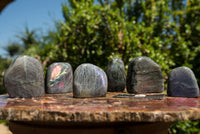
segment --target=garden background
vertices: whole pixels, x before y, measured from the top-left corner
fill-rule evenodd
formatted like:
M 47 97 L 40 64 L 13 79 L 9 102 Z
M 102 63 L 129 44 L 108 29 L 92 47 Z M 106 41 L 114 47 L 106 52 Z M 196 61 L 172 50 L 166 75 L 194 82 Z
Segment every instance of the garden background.
M 167 81 L 169 72 L 175 67 L 184 66 L 191 68 L 194 72 L 199 84 L 200 84 L 200 0 L 69 0 L 61 5 L 64 21 L 57 20 L 55 23 L 54 30 L 49 30 L 47 34 L 43 35 L 36 30 L 31 30 L 25 26 L 23 32 L 17 34 L 16 36 L 20 41 L 9 42 L 5 48 L 9 56 L 5 57 L 0 57 L 0 93 L 2 94 L 7 93 L 3 85 L 3 76 L 5 71 L 13 59 L 18 55 L 24 54 L 32 56 L 40 60 L 45 70 L 53 62 L 65 61 L 71 64 L 74 70 L 82 63 L 92 63 L 104 69 L 106 68 L 108 61 L 114 57 L 119 57 L 124 61 L 126 69 L 127 69 L 129 62 L 134 58 L 140 56 L 147 56 L 153 59 L 161 67 L 165 81 L 165 88 Z M 200 133 L 200 121 L 186 121 L 175 123 L 171 126 L 171 133 Z

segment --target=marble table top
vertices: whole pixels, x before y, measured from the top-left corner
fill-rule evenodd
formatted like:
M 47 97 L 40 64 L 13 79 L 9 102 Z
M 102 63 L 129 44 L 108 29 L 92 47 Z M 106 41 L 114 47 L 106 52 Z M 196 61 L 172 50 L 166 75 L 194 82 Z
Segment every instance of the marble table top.
M 185 120 L 195 120 L 200 119 L 200 98 L 189 98 L 165 97 L 161 100 L 136 99 L 130 98 L 116 98 L 112 97 L 122 93 L 107 93 L 107 97 L 89 98 L 73 98 L 71 93 L 67 93 L 63 94 L 48 94 L 44 97 L 32 98 L 28 99 L 22 98 L 9 98 L 8 95 L 0 95 L 0 120 L 21 121 L 34 121 L 41 122 L 45 121 L 50 122 L 74 122 L 72 123 L 81 122 L 101 122 L 99 123 L 108 122 L 154 122 L 171 122 Z

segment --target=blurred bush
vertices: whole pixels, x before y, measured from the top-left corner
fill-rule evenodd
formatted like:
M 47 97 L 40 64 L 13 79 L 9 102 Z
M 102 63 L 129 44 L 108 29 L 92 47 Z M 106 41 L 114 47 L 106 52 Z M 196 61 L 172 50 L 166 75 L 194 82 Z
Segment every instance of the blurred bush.
M 11 61 L 9 58 L 2 58 L 0 55 L 0 64 L 1 62 L 0 67 L 0 94 L 5 94 L 6 92 L 5 87 L 3 85 L 3 76 L 5 71 L 8 67 L 10 65 Z
M 200 44 L 199 40 L 200 36 L 200 1 L 196 0 L 175 0 L 164 0 L 160 1 L 154 0 L 137 0 L 133 1 L 129 0 L 100 0 L 96 1 L 92 0 L 69 0 L 67 3 L 62 5 L 62 11 L 65 21 L 63 22 L 57 21 L 54 30 L 49 32 L 47 35 L 41 37 L 39 41 L 35 40 L 30 43 L 24 42 L 22 46 L 27 46 L 23 53 L 26 54 L 37 57 L 43 64 L 45 68 L 50 64 L 56 61 L 66 61 L 72 64 L 74 70 L 79 64 L 87 62 L 95 64 L 105 69 L 106 66 L 109 60 L 114 57 L 119 57 L 124 61 L 127 69 L 129 61 L 138 56 L 148 56 L 157 62 L 163 71 L 163 74 L 166 80 L 169 72 L 172 68 L 180 66 L 189 66 L 195 73 L 199 81 L 200 75 L 200 71 L 199 67 L 200 63 Z M 27 36 L 27 40 L 31 37 Z
M 171 69 L 180 66 L 185 66 L 189 67 L 194 71 L 198 81 L 200 80 L 200 26 L 200 0 L 127 0 L 69 0 L 62 5 L 62 12 L 65 20 L 63 22 L 59 21 L 56 22 L 54 30 L 48 32 L 48 34 L 37 37 L 37 31 L 31 31 L 25 27 L 25 31 L 17 36 L 22 42 L 19 49 L 16 48 L 17 44 L 13 44 L 15 47 L 8 48 L 10 56 L 21 53 L 35 57 L 42 62 L 45 69 L 53 62 L 65 61 L 70 63 L 74 70 L 79 64 L 87 62 L 95 64 L 105 69 L 109 60 L 114 57 L 118 57 L 123 60 L 127 68 L 130 61 L 134 58 L 140 56 L 148 56 L 158 63 L 162 69 L 165 81 Z M 180 122 L 172 125 L 171 130 L 174 133 L 189 133 L 200 132 L 195 128 L 199 122 L 194 122 L 189 121 L 185 122 Z M 2 61 L 5 62 L 0 71 L 3 72 L 10 61 L 1 58 Z M 1 74 L 1 82 L 2 80 L 2 72 Z
M 171 133 L 176 134 L 200 134 L 200 122 L 198 121 L 182 121 L 174 123 L 173 123 L 170 128 Z

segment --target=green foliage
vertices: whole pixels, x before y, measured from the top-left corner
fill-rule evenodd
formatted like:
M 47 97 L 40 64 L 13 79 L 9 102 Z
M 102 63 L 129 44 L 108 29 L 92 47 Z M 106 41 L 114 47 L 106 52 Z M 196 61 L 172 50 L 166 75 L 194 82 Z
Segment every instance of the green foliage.
M 135 0 L 137 1 L 126 0 L 122 1 L 118 0 L 100 0 L 96 1 L 92 0 L 87 1 L 83 0 L 76 1 L 74 0 L 69 0 L 67 4 L 62 4 L 62 10 L 65 21 L 63 22 L 58 21 L 54 31 L 49 31 L 48 35 L 41 37 L 40 40 L 36 38 L 36 31 L 30 31 L 27 27 L 21 36 L 17 36 L 23 41 L 22 45 L 25 49 L 24 53 L 38 58 L 43 64 L 45 68 L 50 64 L 57 61 L 66 61 L 72 64 L 74 70 L 79 64 L 87 62 L 95 64 L 105 69 L 109 60 L 115 56 L 121 58 L 125 63 L 127 69 L 129 61 L 138 56 L 148 56 L 157 62 L 160 66 L 166 79 L 169 72 L 172 68 L 179 66 L 187 66 L 194 70 L 199 80 L 200 76 L 198 67 L 200 63 L 199 58 L 199 51 L 200 51 L 198 38 L 200 37 L 200 17 L 199 2 L 196 0 L 187 2 L 180 0 L 175 1 L 171 0 L 155 1 L 157 0 Z
M 0 124 L 4 124 L 4 125 L 8 126 L 9 122 L 8 120 L 0 120 Z
M 0 94 L 5 94 L 6 92 L 6 91 L 3 85 L 3 78 L 5 70 L 7 69 L 11 62 L 12 61 L 8 58 L 4 59 L 6 58 L 2 58 L 0 55 L 0 64 L 1 62 L 0 67 Z
M 31 30 L 31 32 L 27 26 L 26 26 L 24 31 L 23 32 L 19 32 L 21 33 L 15 36 L 19 39 L 20 39 L 21 43 L 22 42 L 21 46 L 25 49 L 28 49 L 32 46 L 38 43 L 37 35 L 35 30 Z
M 174 134 L 200 134 L 200 127 L 199 129 L 200 122 L 198 121 L 180 121 L 182 122 L 177 122 L 172 124 L 170 128 L 171 132 Z
M 8 56 L 12 57 L 21 53 L 22 48 L 21 45 L 15 42 L 10 42 L 4 49 L 7 51 L 8 55 Z
M 9 57 L 8 58 L 4 58 L 0 57 L 0 63 L 1 61 L 0 68 L 0 94 L 5 94 L 6 92 L 5 87 L 3 85 L 3 77 L 6 70 L 9 66 L 12 60 L 10 59 L 13 59 L 18 55 L 23 53 L 26 54 L 30 55 L 34 57 L 38 57 L 40 60 L 40 56 L 36 55 L 39 51 L 37 50 L 42 48 L 40 47 L 39 49 L 39 40 L 36 35 L 36 31 L 30 31 L 27 26 L 25 29 L 25 32 L 21 32 L 20 34 L 16 36 L 22 42 L 9 42 L 7 46 L 4 48 L 7 52 Z
M 30 31 L 27 27 L 21 36 L 16 36 L 22 40 L 22 45 L 25 49 L 24 53 L 38 58 L 43 64 L 45 68 L 50 64 L 57 61 L 66 61 L 72 64 L 74 70 L 79 64 L 87 62 L 95 64 L 105 69 L 108 62 L 111 58 L 116 57 L 122 58 L 127 68 L 130 61 L 134 58 L 140 56 L 147 56 L 151 58 L 159 64 L 163 72 L 164 77 L 166 80 L 170 70 L 179 66 L 189 66 L 197 75 L 197 79 L 200 79 L 198 66 L 200 65 L 199 56 L 200 49 L 198 40 L 200 36 L 199 32 L 200 28 L 200 2 L 197 0 L 187 2 L 183 0 L 165 0 L 161 1 L 151 0 L 135 0 L 137 1 L 126 0 L 122 1 L 118 0 L 100 0 L 96 1 L 92 0 L 87 1 L 83 0 L 76 1 L 74 0 L 69 0 L 67 4 L 63 4 L 62 7 L 63 16 L 66 20 L 63 22 L 57 21 L 56 26 L 54 31 L 49 31 L 48 35 L 41 37 L 40 40 L 36 38 L 36 31 Z
M 100 0 L 96 1 L 92 0 L 70 0 L 62 5 L 62 11 L 65 21 L 63 22 L 57 21 L 53 31 L 49 31 L 47 35 L 38 37 L 35 30 L 30 30 L 26 27 L 24 31 L 17 35 L 17 38 L 21 40 L 21 46 L 23 49 L 23 53 L 37 58 L 42 62 L 45 67 L 56 61 L 66 61 L 72 64 L 74 70 L 79 64 L 87 62 L 95 64 L 105 69 L 108 62 L 111 58 L 116 57 L 122 58 L 127 68 L 129 62 L 134 58 L 140 56 L 148 56 L 157 62 L 160 66 L 166 80 L 169 71 L 175 67 L 182 66 L 189 66 L 195 73 L 199 81 L 200 77 L 200 71 L 199 67 L 200 63 L 200 44 L 198 40 L 200 36 L 200 1 L 196 0 L 188 0 L 187 2 L 184 0 L 164 0 L 160 1 L 154 0 L 137 0 L 133 1 L 129 0 Z M 7 50 L 10 56 L 15 55 L 20 49 L 16 43 L 8 46 Z
M 27 27 L 24 32 L 17 36 L 22 41 L 21 45 L 24 49 L 22 53 L 35 57 L 40 60 L 45 68 L 52 63 L 62 61 L 69 62 L 74 69 L 82 63 L 89 62 L 97 65 L 105 69 L 109 60 L 114 57 L 118 57 L 123 60 L 127 69 L 129 62 L 134 58 L 140 56 L 148 56 L 158 63 L 162 69 L 165 81 L 171 69 L 180 66 L 189 66 L 194 72 L 199 82 L 200 80 L 200 27 L 200 0 L 127 0 L 70 0 L 62 5 L 62 11 L 65 21 L 63 22 L 57 21 L 54 30 L 48 32 L 48 34 L 39 38 L 36 35 L 36 31 L 30 31 Z M 195 128 L 199 125 L 199 122 L 185 121 L 187 122 L 180 122 L 172 125 L 171 129 L 173 133 L 197 133 L 200 131 Z M 11 57 L 17 49 L 12 50 L 12 54 L 8 48 Z

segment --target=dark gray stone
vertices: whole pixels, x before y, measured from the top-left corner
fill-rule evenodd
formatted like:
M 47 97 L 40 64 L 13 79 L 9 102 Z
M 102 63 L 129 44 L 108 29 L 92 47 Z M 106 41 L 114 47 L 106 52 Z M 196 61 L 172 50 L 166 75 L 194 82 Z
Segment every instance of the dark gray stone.
M 4 78 L 4 85 L 10 97 L 22 97 L 26 98 L 35 97 L 40 97 L 45 95 L 44 84 L 44 77 L 43 68 L 40 62 L 36 59 L 32 57 L 28 56 L 18 56 L 9 67 L 5 73 Z
M 90 64 L 82 64 L 75 70 L 74 75 L 74 83 L 73 96 L 76 97 L 101 97 L 106 96 L 108 83 L 107 81 L 107 77 L 104 71 L 100 68 L 94 65 Z
M 108 91 L 115 92 L 123 92 L 125 88 L 126 79 L 125 70 L 124 64 L 122 60 L 118 58 L 112 58 L 114 59 L 110 60 L 107 66 L 106 72 L 108 79 Z
M 193 72 L 190 68 L 186 67 L 180 67 L 173 69 L 170 73 L 168 79 L 168 91 L 167 89 L 168 96 L 177 97 L 198 97 L 199 93 L 199 89 L 195 76 Z
M 147 57 L 143 56 L 142 57 L 138 57 L 133 59 L 130 63 L 128 67 L 127 78 L 127 91 L 130 93 L 158 93 L 163 91 L 164 89 L 164 82 L 161 70 L 158 64 L 157 64 L 151 59 Z
M 73 86 L 73 74 L 71 65 L 67 63 L 61 62 L 57 62 L 59 63 L 54 63 L 50 65 L 47 71 L 46 88 L 46 92 L 49 93 L 67 93 L 72 92 Z

